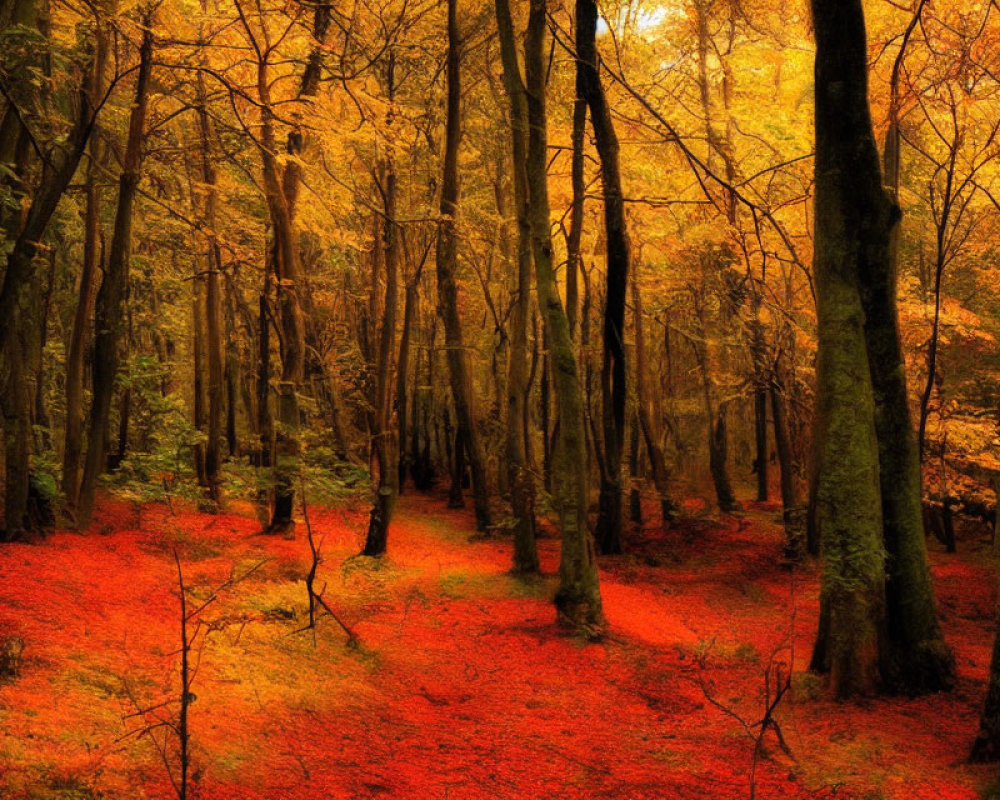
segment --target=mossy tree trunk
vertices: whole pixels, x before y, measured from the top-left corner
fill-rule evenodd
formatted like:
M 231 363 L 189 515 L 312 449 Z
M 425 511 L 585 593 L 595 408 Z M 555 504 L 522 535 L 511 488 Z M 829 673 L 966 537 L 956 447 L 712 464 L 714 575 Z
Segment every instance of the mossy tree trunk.
M 885 190 L 868 107 L 866 37 L 861 1 L 812 0 L 816 35 L 816 279 L 819 331 L 816 504 L 815 520 L 823 552 L 822 619 L 813 666 L 830 669 L 833 686 L 841 696 L 878 689 L 916 693 L 949 687 L 953 680 L 953 661 L 938 626 L 922 531 L 918 457 L 907 405 L 905 377 L 898 330 L 892 236 L 900 214 L 893 195 Z
M 831 687 L 838 697 L 872 693 L 883 686 L 887 663 L 885 578 L 878 445 L 875 426 L 875 404 L 865 336 L 865 314 L 860 293 L 860 275 L 874 263 L 888 258 L 889 232 L 894 221 L 894 207 L 883 189 L 867 98 L 866 38 L 861 0 L 812 0 L 817 51 L 815 64 L 816 128 L 815 272 L 818 327 L 815 518 L 823 555 L 820 629 L 812 666 L 829 672 Z
M 862 303 L 866 314 L 865 334 L 875 402 L 875 421 L 879 445 L 884 546 L 886 551 L 886 592 L 888 635 L 892 658 L 890 681 L 894 690 L 914 694 L 950 689 L 954 682 L 954 658 L 941 633 L 927 558 L 923 518 L 919 444 L 914 432 L 909 406 L 904 360 L 897 313 L 898 225 L 891 225 L 885 254 L 871 258 L 860 274 Z M 882 161 L 892 204 L 898 198 L 900 133 L 897 120 L 892 120 L 886 138 Z
M 554 499 L 562 528 L 562 546 L 559 573 L 559 585 L 555 600 L 560 621 L 574 628 L 596 635 L 604 624 L 594 544 L 587 521 L 586 444 L 584 426 L 584 404 L 567 316 L 559 295 L 553 265 L 547 174 L 547 141 L 545 95 L 545 64 L 546 0 L 531 0 L 525 48 L 525 77 L 529 127 L 527 168 L 532 246 L 540 309 L 544 319 L 552 361 L 552 371 L 560 422 L 558 443 L 554 453 L 553 476 Z

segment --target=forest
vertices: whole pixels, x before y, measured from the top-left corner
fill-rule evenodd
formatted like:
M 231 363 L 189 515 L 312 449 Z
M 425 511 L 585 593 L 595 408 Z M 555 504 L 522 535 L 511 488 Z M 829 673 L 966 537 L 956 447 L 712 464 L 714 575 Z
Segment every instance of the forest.
M 0 0 L 0 798 L 15 800 L 646 799 L 970 800 L 1000 797 L 1000 649 L 996 588 L 1000 555 L 1000 10 L 997 0 L 14 0 Z

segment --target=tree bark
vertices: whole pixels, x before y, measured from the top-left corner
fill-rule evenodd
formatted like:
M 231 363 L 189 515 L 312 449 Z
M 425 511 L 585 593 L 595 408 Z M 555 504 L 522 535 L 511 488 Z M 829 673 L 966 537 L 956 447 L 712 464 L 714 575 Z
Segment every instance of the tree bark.
M 439 310 L 445 330 L 445 340 L 454 407 L 461 439 L 464 443 L 471 470 L 477 531 L 487 531 L 491 524 L 488 488 L 483 454 L 475 418 L 469 359 L 464 345 L 458 306 L 458 289 L 456 281 L 458 239 L 456 229 L 459 195 L 458 157 L 461 139 L 461 86 L 460 79 L 461 41 L 457 21 L 457 0 L 448 0 L 447 102 L 445 147 L 436 260 Z
M 599 59 L 596 49 L 597 6 L 594 0 L 576 0 L 577 96 L 587 102 L 601 167 L 606 241 L 606 282 L 601 381 L 605 468 L 600 489 L 596 539 L 602 553 L 622 553 L 622 452 L 624 445 L 625 411 L 627 393 L 624 325 L 630 254 L 624 211 L 624 201 L 619 164 L 619 145 L 599 74 Z
M 363 555 L 380 556 L 386 552 L 389 525 L 399 492 L 399 466 L 398 431 L 392 430 L 394 386 L 393 357 L 396 345 L 396 324 L 398 292 L 399 234 L 396 221 L 397 181 L 394 162 L 390 156 L 385 159 L 383 199 L 383 224 L 381 233 L 384 241 L 385 289 L 382 320 L 377 355 L 375 381 L 375 427 L 372 445 L 373 477 L 377 474 L 375 493 Z M 388 53 L 386 73 L 387 94 L 390 105 L 395 101 L 395 56 L 391 47 Z M 377 281 L 372 287 L 373 292 L 378 286 Z
M 96 289 L 98 269 L 103 259 L 103 240 L 100 222 L 100 192 L 98 187 L 95 163 L 99 163 L 103 157 L 95 136 L 90 145 L 90 156 L 85 187 L 84 246 L 79 288 L 79 299 L 75 311 L 66 360 L 65 392 L 66 400 L 66 412 L 64 438 L 62 489 L 67 510 L 72 513 L 77 505 L 80 475 L 80 464 L 83 448 L 84 394 L 84 362 Z M 99 37 L 97 45 L 99 52 L 106 47 L 106 37 Z
M 77 168 L 93 129 L 97 92 L 93 91 L 96 54 L 92 50 L 80 66 L 83 79 L 75 97 L 75 115 L 65 141 L 51 151 L 41 168 L 40 176 L 31 193 L 31 199 L 7 256 L 0 292 L 0 318 L 5 322 L 0 328 L 0 414 L 3 418 L 5 473 L 4 521 L 3 538 L 11 540 L 21 537 L 32 526 L 27 517 L 31 442 L 31 402 L 30 369 L 23 354 L 33 352 L 31 340 L 37 330 L 32 318 L 38 303 L 39 282 L 35 273 L 34 258 L 50 221 Z M 24 130 L 13 126 L 18 139 L 26 141 Z M 28 152 L 15 146 L 14 152 Z M 15 115 L 6 114 L 5 121 Z
M 888 235 L 894 220 L 894 206 L 884 192 L 868 107 L 866 35 L 861 0 L 812 0 L 817 49 L 815 62 L 816 128 L 815 273 L 819 343 L 816 424 L 817 447 L 816 524 L 822 544 L 821 625 L 812 666 L 829 671 L 831 688 L 839 698 L 870 693 L 881 687 L 884 679 L 886 610 L 878 445 L 874 420 L 875 409 L 865 335 L 865 316 L 859 289 L 860 272 L 874 262 L 888 257 Z
M 92 375 L 93 395 L 89 418 L 87 450 L 80 491 L 78 520 L 82 526 L 88 524 L 92 514 L 97 479 L 105 467 L 105 451 L 115 379 L 121 360 L 121 349 L 125 325 L 125 306 L 128 288 L 132 241 L 132 222 L 143 157 L 143 140 L 153 56 L 152 9 L 144 14 L 137 81 L 130 117 L 122 172 L 120 177 L 117 207 L 106 272 L 96 299 L 95 316 L 95 343 Z
M 638 282 L 638 274 L 632 278 L 632 298 L 635 338 L 635 367 L 638 420 L 649 459 L 653 480 L 661 506 L 661 523 L 665 528 L 676 516 L 676 507 L 672 499 L 669 483 L 669 474 L 660 441 L 660 431 L 651 412 L 652 403 L 649 384 L 643 313 L 642 298 Z
M 539 303 L 548 333 L 560 422 L 559 443 L 555 453 L 554 474 L 554 499 L 562 530 L 559 583 L 555 599 L 559 620 L 572 628 L 597 636 L 604 624 L 594 544 L 587 521 L 586 441 L 584 427 L 584 406 L 569 324 L 558 291 L 553 267 L 547 175 L 547 149 L 544 42 L 546 27 L 546 0 L 531 0 L 527 35 L 525 41 L 525 78 L 529 127 L 527 167 L 532 247 Z
M 209 498 L 216 507 L 221 503 L 221 449 L 223 438 L 223 416 L 225 400 L 225 371 L 221 282 L 221 250 L 216 237 L 217 175 L 213 159 L 214 145 L 214 132 L 206 107 L 206 96 L 203 74 L 198 72 L 198 112 L 201 147 L 201 180 L 205 187 L 204 222 L 208 232 L 206 246 L 206 261 L 208 268 L 205 280 L 205 323 L 208 386 L 207 439 L 205 449 L 205 476 Z
M 875 422 L 879 446 L 883 539 L 886 552 L 886 610 L 892 659 L 890 680 L 894 689 L 910 695 L 952 688 L 955 678 L 955 660 L 941 633 L 927 558 L 923 516 L 920 466 L 926 393 L 922 398 L 920 438 L 915 439 L 909 405 L 904 360 L 897 312 L 898 225 L 891 225 L 885 253 L 871 259 L 860 272 L 861 298 L 865 313 L 865 335 L 875 403 Z M 889 187 L 888 200 L 897 208 L 899 180 L 899 120 L 891 119 L 882 160 Z M 939 304 L 941 267 L 940 254 L 935 286 Z M 892 101 L 892 116 L 899 112 L 896 100 Z M 937 310 L 932 348 L 936 346 Z M 895 84 L 898 88 L 898 74 L 894 69 Z M 933 374 L 933 359 L 928 366 Z
M 270 92 L 268 53 L 258 53 L 257 74 L 257 91 L 260 104 L 261 123 L 259 136 L 264 188 L 272 230 L 278 321 L 281 327 L 280 350 L 282 369 L 278 387 L 273 476 L 274 488 L 274 506 L 268 532 L 294 536 L 293 507 L 300 452 L 298 437 L 300 422 L 298 390 L 304 376 L 304 318 L 299 293 L 303 289 L 297 238 L 294 223 L 294 206 L 289 201 L 276 148 L 275 117 Z
M 510 105 L 511 141 L 517 244 L 516 260 L 517 274 L 516 292 L 511 313 L 511 338 L 508 358 L 507 411 L 505 442 L 509 486 L 514 524 L 513 571 L 518 574 L 531 574 L 539 572 L 535 522 L 535 487 L 528 465 L 525 449 L 524 418 L 527 395 L 527 331 L 530 307 L 531 257 L 531 228 L 528 203 L 527 148 L 527 104 L 524 84 L 517 58 L 516 40 L 508 0 L 496 0 L 495 4 L 505 85 Z

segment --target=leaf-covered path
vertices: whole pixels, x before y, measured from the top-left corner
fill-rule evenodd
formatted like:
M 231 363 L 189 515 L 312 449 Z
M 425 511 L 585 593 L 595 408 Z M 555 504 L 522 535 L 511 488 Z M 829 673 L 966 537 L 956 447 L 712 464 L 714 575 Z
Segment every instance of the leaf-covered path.
M 805 672 L 816 615 L 816 576 L 812 568 L 791 574 L 779 566 L 780 531 L 764 510 L 722 525 L 695 521 L 665 534 L 650 530 L 633 540 L 632 555 L 602 560 L 603 597 L 612 632 L 602 643 L 586 643 L 568 636 L 554 625 L 551 578 L 526 583 L 507 576 L 511 547 L 505 539 L 470 541 L 471 515 L 445 510 L 439 498 L 404 497 L 384 564 L 356 558 L 365 521 L 360 514 L 313 510 L 312 523 L 324 555 L 317 586 L 362 640 L 360 651 L 349 650 L 333 620 L 321 619 L 316 640 L 303 631 L 308 550 L 302 524 L 296 541 L 256 535 L 251 516 L 170 513 L 148 506 L 138 521 L 131 507 L 108 502 L 86 536 L 62 531 L 40 544 L 8 546 L 0 552 L 0 636 L 24 639 L 19 675 L 0 686 L 0 793 L 5 798 L 169 798 L 174 793 L 152 738 L 166 736 L 168 765 L 177 766 L 169 725 L 148 729 L 159 720 L 174 721 L 180 631 L 173 550 L 179 554 L 193 599 L 267 559 L 252 576 L 224 592 L 203 612 L 190 721 L 193 795 L 202 800 L 319 800 L 329 798 L 749 798 L 753 744 L 738 718 L 756 724 L 764 708 L 764 666 L 772 661 L 772 684 L 793 668 L 792 691 L 776 714 L 792 757 L 768 734 L 754 783 L 758 798 L 976 798 L 993 773 L 960 764 L 974 733 L 993 631 L 992 571 L 973 557 L 933 555 L 947 635 L 959 654 L 960 686 L 949 696 L 839 706 L 819 698 L 819 684 Z M 555 573 L 559 542 L 549 537 L 540 541 L 545 572 Z

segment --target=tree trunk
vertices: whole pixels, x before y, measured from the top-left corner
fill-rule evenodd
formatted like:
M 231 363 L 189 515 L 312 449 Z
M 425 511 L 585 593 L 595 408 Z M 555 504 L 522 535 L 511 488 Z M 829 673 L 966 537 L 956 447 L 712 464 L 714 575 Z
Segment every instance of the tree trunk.
M 225 425 L 226 431 L 227 453 L 230 458 L 235 457 L 239 448 L 237 434 L 237 399 L 241 377 L 241 368 L 239 351 L 237 347 L 234 302 L 227 299 L 225 306 L 225 373 L 226 395 L 226 420 Z
M 818 330 L 816 525 L 822 542 L 821 623 L 813 664 L 829 672 L 831 687 L 838 697 L 870 693 L 881 686 L 884 677 L 886 606 L 878 443 L 876 437 L 871 374 L 865 345 L 864 314 L 859 288 L 860 270 L 888 257 L 888 235 L 894 220 L 894 207 L 884 192 L 868 107 L 866 38 L 861 0 L 812 0 L 817 48 L 815 66 L 816 108 L 815 272 Z
M 777 451 L 780 475 L 780 485 L 783 508 L 783 520 L 786 538 L 785 547 L 785 557 L 792 561 L 800 561 L 804 555 L 806 530 L 805 510 L 801 505 L 796 485 L 794 461 L 787 415 L 787 403 L 784 387 L 784 380 L 776 365 L 769 390 L 771 403 L 775 445 Z
M 81 458 L 83 450 L 84 388 L 84 363 L 97 280 L 98 268 L 103 259 L 103 241 L 100 228 L 100 197 L 95 166 L 103 157 L 95 137 L 91 142 L 85 189 L 84 246 L 79 288 L 79 299 L 75 312 L 66 360 L 65 392 L 66 396 L 62 489 L 67 509 L 71 512 L 75 510 L 78 498 Z M 102 36 L 98 41 L 98 48 L 106 38 Z
M 527 104 L 524 84 L 517 58 L 516 41 L 508 0 L 495 0 L 505 86 L 509 99 L 511 123 L 511 144 L 517 238 L 516 266 L 517 276 L 516 294 L 511 313 L 511 337 L 508 360 L 507 411 L 505 438 L 508 478 L 514 524 L 513 571 L 518 574 L 531 574 L 539 571 L 535 523 L 535 487 L 527 462 L 524 432 L 524 417 L 527 394 L 527 331 L 530 307 L 531 259 L 531 227 L 528 204 L 527 149 Z
M 891 225 L 885 253 L 880 250 L 877 258 L 870 258 L 860 273 L 861 297 L 866 319 L 865 336 L 875 403 L 875 424 L 878 438 L 884 547 L 886 552 L 886 611 L 892 659 L 891 675 L 887 676 L 893 689 L 912 695 L 952 688 L 955 677 L 955 660 L 941 633 L 927 558 L 923 520 L 920 466 L 921 450 L 912 426 L 897 308 L 898 225 Z M 896 125 L 887 135 L 884 157 L 885 174 L 890 180 L 889 201 L 895 206 L 898 194 L 899 131 Z M 940 291 L 940 268 L 937 274 L 936 291 Z M 922 405 L 921 434 L 925 418 Z
M 400 493 L 402 493 L 407 473 L 413 465 L 412 456 L 408 448 L 410 432 L 410 398 L 408 388 L 410 369 L 411 344 L 416 313 L 419 273 L 419 269 L 417 275 L 406 284 L 405 291 L 403 320 L 400 338 L 396 383 L 396 400 L 398 424 L 397 446 L 398 460 L 398 484 Z M 415 391 L 412 405 L 416 407 Z
M 436 258 L 439 310 L 445 330 L 445 341 L 452 393 L 458 427 L 471 467 L 477 531 L 487 531 L 491 524 L 488 489 L 483 454 L 475 419 L 473 393 L 468 355 L 464 345 L 459 314 L 458 291 L 456 280 L 458 239 L 456 228 L 459 194 L 458 158 L 461 138 L 461 92 L 460 75 L 461 43 L 457 20 L 457 0 L 448 0 L 447 103 L 445 149 Z
M 280 345 L 282 369 L 278 387 L 274 465 L 273 470 L 274 506 L 268 532 L 294 536 L 293 507 L 300 452 L 298 437 L 300 422 L 298 390 L 304 376 L 304 318 L 299 293 L 303 288 L 297 240 L 294 223 L 294 205 L 290 203 L 277 154 L 274 125 L 275 119 L 270 93 L 268 53 L 259 55 L 257 67 L 257 90 L 260 103 L 261 124 L 259 136 L 264 188 L 272 229 L 278 320 L 282 330 Z
M 399 448 L 398 431 L 392 431 L 394 384 L 393 357 L 396 345 L 396 327 L 398 284 L 399 236 L 396 219 L 397 191 L 395 165 L 390 155 L 385 162 L 383 198 L 384 211 L 382 236 L 384 240 L 385 288 L 382 320 L 376 366 L 375 407 L 375 426 L 372 454 L 377 470 L 372 470 L 373 476 L 377 474 L 376 492 L 370 518 L 363 555 L 380 556 L 386 552 L 389 525 L 399 492 Z M 386 78 L 388 99 L 391 107 L 395 94 L 395 52 L 391 47 L 388 53 Z M 371 289 L 376 290 L 377 282 Z
M 198 73 L 199 129 L 201 144 L 201 178 L 205 188 L 204 222 L 208 232 L 206 259 L 208 267 L 205 283 L 205 307 L 208 390 L 207 439 L 205 449 L 205 477 L 210 501 L 217 507 L 221 501 L 221 449 L 223 437 L 223 412 L 225 400 L 225 378 L 221 281 L 221 252 L 216 235 L 217 177 L 213 157 L 214 133 L 206 108 L 206 96 L 203 74 Z
M 202 261 L 199 257 L 194 263 L 194 273 L 191 279 L 191 285 L 193 380 L 193 428 L 201 437 L 206 435 L 206 401 L 205 380 L 206 342 L 204 274 Z M 198 486 L 204 489 L 208 487 L 208 482 L 206 469 L 205 442 L 198 440 L 192 449 L 192 454 Z
M 525 77 L 529 127 L 527 169 L 532 246 L 539 302 L 549 339 L 560 424 L 560 436 L 554 463 L 554 499 L 562 530 L 562 544 L 558 587 L 555 599 L 559 619 L 565 624 L 593 635 L 599 634 L 604 624 L 594 544 L 587 522 L 586 442 L 584 428 L 584 405 L 569 325 L 559 294 L 554 273 L 547 180 L 547 149 L 544 42 L 546 27 L 546 0 L 531 0 L 527 35 L 525 41 Z
M 576 0 L 577 96 L 587 102 L 601 167 L 603 189 L 606 244 L 606 285 L 601 382 L 605 469 L 602 476 L 596 534 L 597 543 L 602 553 L 622 553 L 622 452 L 624 445 L 625 411 L 627 393 L 624 324 L 630 257 L 619 163 L 619 145 L 601 82 L 595 41 L 598 14 L 595 0 Z
M 39 180 L 31 193 L 31 200 L 8 253 L 0 293 L 0 318 L 5 322 L 0 328 L 0 414 L 3 418 L 5 473 L 4 524 L 3 537 L 7 540 L 19 538 L 31 525 L 27 516 L 29 487 L 31 398 L 30 373 L 24 354 L 33 352 L 31 339 L 37 329 L 33 322 L 33 312 L 37 308 L 39 284 L 34 267 L 34 256 L 60 200 L 75 173 L 93 128 L 97 93 L 93 89 L 95 56 L 92 52 L 81 68 L 84 78 L 76 95 L 77 106 L 75 118 L 62 146 L 53 149 L 41 168 Z M 27 137 L 19 122 L 14 128 L 18 140 L 27 142 Z M 27 149 L 14 147 L 14 152 L 28 153 Z M 5 114 L 5 121 L 17 115 Z
M 635 338 L 635 367 L 638 420 L 649 459 L 653 480 L 661 505 L 661 524 L 665 527 L 674 519 L 676 512 L 669 485 L 669 474 L 660 441 L 660 433 L 650 409 L 652 404 L 649 384 L 644 326 L 642 299 L 638 283 L 638 274 L 632 278 L 632 298 Z
M 95 316 L 95 342 L 92 378 L 93 395 L 89 418 L 87 450 L 79 498 L 79 521 L 82 526 L 88 524 L 92 514 L 97 478 L 105 468 L 105 450 L 115 378 L 121 361 L 120 350 L 125 329 L 125 305 L 129 282 L 133 213 L 142 164 L 142 148 L 153 54 L 152 10 L 145 13 L 138 74 L 119 186 L 118 201 L 106 272 L 96 299 Z
M 768 377 L 763 367 L 763 358 L 764 341 L 760 323 L 754 321 L 752 337 L 753 338 L 754 376 L 755 381 L 754 394 L 755 459 L 754 464 L 757 481 L 757 502 L 766 502 L 769 498 L 769 464 L 767 442 L 767 391 Z

